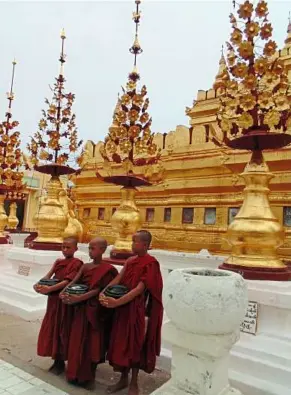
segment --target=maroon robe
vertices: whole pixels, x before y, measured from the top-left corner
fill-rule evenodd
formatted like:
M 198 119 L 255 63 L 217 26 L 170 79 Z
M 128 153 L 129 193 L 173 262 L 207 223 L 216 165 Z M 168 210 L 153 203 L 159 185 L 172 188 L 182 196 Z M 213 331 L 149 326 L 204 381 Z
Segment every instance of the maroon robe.
M 108 310 L 100 305 L 98 295 L 86 301 L 76 304 L 74 318 L 70 336 L 68 356 L 67 375 L 67 379 L 70 381 L 76 380 L 80 383 L 93 380 L 95 376 L 94 364 L 104 362 L 106 350 L 105 328 L 108 321 Z M 99 289 L 101 292 L 114 278 L 119 273 L 111 264 L 103 263 L 89 268 L 84 267 L 82 276 L 79 282 L 89 286 L 89 291 Z
M 59 297 L 61 290 L 48 295 L 47 309 L 41 327 L 39 334 L 37 346 L 37 355 L 45 357 L 51 357 L 56 360 L 66 360 L 67 358 L 68 342 L 73 312 L 72 306 L 65 305 Z M 78 272 L 83 264 L 83 262 L 77 258 L 72 257 L 72 258 L 59 259 L 55 262 L 54 273 L 54 278 L 58 279 L 58 280 L 71 282 Z
M 107 357 L 111 365 L 117 370 L 121 371 L 133 367 L 138 367 L 148 373 L 150 373 L 155 369 L 156 357 L 160 354 L 161 342 L 161 331 L 163 316 L 162 293 L 163 283 L 159 264 L 154 257 L 147 254 L 146 256 L 130 258 L 126 263 L 125 271 L 120 284 L 125 285 L 130 290 L 135 288 L 139 282 L 143 282 L 145 286 L 145 292 L 134 299 L 129 303 L 117 308 L 115 312 L 108 353 Z M 148 325 L 146 335 L 145 334 L 145 317 L 148 316 Z

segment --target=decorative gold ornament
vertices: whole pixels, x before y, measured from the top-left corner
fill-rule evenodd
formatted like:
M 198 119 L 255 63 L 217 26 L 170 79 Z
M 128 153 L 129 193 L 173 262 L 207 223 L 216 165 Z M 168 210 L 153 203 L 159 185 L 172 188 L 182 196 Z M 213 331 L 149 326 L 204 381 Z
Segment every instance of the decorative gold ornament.
M 1 195 L 0 193 L 0 238 L 4 238 L 5 237 L 4 232 L 4 230 L 8 222 L 8 218 L 5 211 L 4 207 L 5 195 Z
M 287 130 L 286 122 L 291 111 L 290 102 L 286 98 L 288 87 L 288 80 L 287 71 L 282 60 L 275 56 L 277 45 L 271 38 L 273 29 L 267 18 L 268 14 L 268 9 L 266 1 L 259 1 L 255 9 L 249 1 L 245 1 L 239 6 L 238 13 L 240 20 L 231 15 L 232 31 L 230 39 L 231 43 L 228 43 L 228 55 L 226 59 L 230 59 L 224 69 L 225 74 L 228 74 L 229 81 L 225 84 L 220 84 L 220 91 L 221 105 L 220 114 L 224 112 L 229 119 L 231 114 L 233 118 L 232 127 L 225 139 L 225 143 L 229 146 L 228 142 L 247 135 L 255 130 L 260 130 L 260 134 L 271 130 L 277 133 L 284 133 L 291 136 L 291 132 Z M 234 98 L 237 102 L 237 107 L 230 110 L 229 104 Z M 221 115 L 217 122 L 222 127 L 220 123 L 225 117 Z M 217 81 L 213 87 L 217 90 Z M 287 137 L 281 139 L 286 141 Z
M 38 231 L 38 236 L 35 242 L 48 243 L 62 243 L 64 231 L 68 223 L 68 219 L 65 213 L 62 205 L 59 200 L 59 196 L 60 192 L 63 188 L 59 178 L 55 176 L 51 178 L 47 184 L 46 189 L 47 195 L 41 199 L 39 211 L 36 214 L 33 219 L 35 226 Z
M 118 236 L 114 244 L 114 249 L 120 252 L 130 252 L 132 247 L 132 236 L 135 232 L 141 228 L 142 222 L 141 216 L 139 211 L 135 203 L 136 188 L 127 188 L 125 187 L 121 189 L 121 204 L 114 213 L 111 220 L 113 232 Z
M 64 212 L 67 217 L 68 221 L 67 227 L 65 229 L 63 234 L 63 238 L 72 237 L 76 238 L 79 242 L 82 242 L 83 232 L 83 227 L 79 220 L 77 218 L 75 212 L 75 206 L 73 200 L 69 197 L 67 192 L 66 190 L 62 190 L 59 195 L 59 199 L 61 204 L 62 204 Z
M 271 209 L 268 197 L 270 191 L 268 186 L 270 181 L 273 176 L 269 171 L 267 164 L 265 164 L 261 151 L 254 151 L 250 160 L 241 176 L 247 185 L 244 191 L 245 196 L 243 204 L 240 210 L 233 221 L 228 227 L 227 236 L 228 240 L 232 246 L 232 252 L 226 263 L 232 265 L 257 268 L 281 269 L 286 267 L 278 257 L 277 250 L 283 243 L 284 232 L 282 227 Z
M 13 201 L 10 205 L 10 209 L 8 219 L 8 228 L 11 229 L 17 229 L 17 227 L 19 223 L 19 221 L 16 214 L 17 210 L 17 204 L 14 202 Z
M 284 232 L 278 221 L 271 210 L 268 198 L 268 185 L 272 175 L 263 159 L 262 150 L 281 148 L 291 143 L 291 132 L 288 128 L 288 120 L 291 114 L 290 102 L 287 97 L 289 85 L 286 69 L 283 62 L 275 56 L 277 45 L 271 38 L 273 29 L 267 18 L 268 12 L 267 3 L 263 1 L 258 2 L 255 11 L 253 5 L 248 0 L 239 6 L 238 14 L 242 21 L 231 16 L 232 30 L 231 41 L 228 45 L 228 51 L 235 60 L 229 64 L 227 70 L 230 77 L 230 81 L 220 95 L 221 103 L 217 118 L 218 123 L 223 132 L 222 140 L 217 143 L 236 149 L 246 149 L 252 151 L 252 157 L 242 176 L 246 184 L 243 205 L 228 230 L 228 239 L 232 246 L 232 253 L 222 268 L 239 271 L 244 275 L 247 268 L 255 268 L 261 273 L 249 278 L 265 279 L 266 274 L 259 271 L 271 269 L 270 279 L 274 279 L 272 270 L 279 270 L 280 279 L 286 279 L 288 275 L 286 267 L 278 257 L 277 252 L 278 247 L 283 243 Z M 227 89 L 232 84 L 234 89 Z
M 74 155 L 78 148 L 82 145 L 82 141 L 78 141 L 78 136 L 76 124 L 76 116 L 72 112 L 72 108 L 75 98 L 74 94 L 65 92 L 64 83 L 65 85 L 64 70 L 65 57 L 64 50 L 64 42 L 66 38 L 63 30 L 61 34 L 62 46 L 61 56 L 59 60 L 61 64 L 59 76 L 56 79 L 53 90 L 53 96 L 50 102 L 47 98 L 45 102 L 48 106 L 48 111 L 42 110 L 43 116 L 38 125 L 39 129 L 33 136 L 27 148 L 30 153 L 32 161 L 38 165 L 54 164 L 61 165 L 66 165 L 71 162 L 75 162 Z
M 134 65 L 133 70 L 129 75 L 125 90 L 123 87 L 123 95 L 118 100 L 113 117 L 113 121 L 108 134 L 105 138 L 104 145 L 100 149 L 100 153 L 105 161 L 101 171 L 107 171 L 108 177 L 102 177 L 98 170 L 97 177 L 101 176 L 104 181 L 118 185 L 123 186 L 121 191 L 122 197 L 121 206 L 117 209 L 112 217 L 112 227 L 117 236 L 111 256 L 115 258 L 121 254 L 123 257 L 131 255 L 132 235 L 141 227 L 141 218 L 138 210 L 135 204 L 134 198 L 136 191 L 135 187 L 149 185 L 151 183 L 146 179 L 152 177 L 155 171 L 148 171 L 148 168 L 156 165 L 160 159 L 161 151 L 153 141 L 154 135 L 151 131 L 151 125 L 152 121 L 148 112 L 149 100 L 146 96 L 147 92 L 146 86 L 142 86 L 139 90 L 138 85 L 140 77 L 136 67 L 137 57 L 142 51 L 138 37 L 138 28 L 140 20 L 140 14 L 139 7 L 140 1 L 136 0 L 136 10 L 133 18 L 136 25 L 136 32 L 134 42 L 130 50 L 134 57 Z M 135 176 L 134 171 L 137 168 L 143 169 L 142 177 Z

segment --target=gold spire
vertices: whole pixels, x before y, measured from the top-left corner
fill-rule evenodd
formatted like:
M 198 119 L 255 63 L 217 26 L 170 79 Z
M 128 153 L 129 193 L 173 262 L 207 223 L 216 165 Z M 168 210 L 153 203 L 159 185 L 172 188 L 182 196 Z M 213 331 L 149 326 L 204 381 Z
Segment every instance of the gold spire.
M 222 45 L 221 56 L 219 63 L 219 69 L 217 74 L 215 80 L 213 87 L 216 90 L 222 87 L 225 87 L 225 83 L 229 80 L 229 75 L 226 62 L 224 55 L 224 48 Z
M 291 48 L 291 12 L 289 12 L 289 21 L 287 31 L 287 37 L 285 41 L 285 48 Z
M 60 36 L 62 41 L 61 50 L 60 58 L 59 60 L 61 64 L 60 69 L 60 76 L 63 76 L 64 74 L 64 69 L 65 57 L 66 57 L 64 53 L 64 42 L 66 38 L 65 30 L 63 29 L 62 28 Z
M 133 12 L 133 19 L 136 26 L 135 31 L 135 38 L 134 42 L 132 46 L 129 50 L 134 56 L 134 67 L 136 68 L 137 62 L 137 55 L 141 54 L 143 51 L 140 45 L 138 35 L 138 31 L 141 15 L 141 13 L 139 9 L 139 6 L 141 2 L 140 0 L 135 0 L 136 8 L 135 12 Z M 136 69 L 132 72 L 134 73 L 137 73 L 137 69 Z
M 109 130 L 116 127 L 119 127 L 119 124 L 117 118 L 120 111 L 122 110 L 121 105 L 121 101 L 119 93 L 118 92 L 118 96 L 116 105 L 113 113 L 112 120 L 112 124 L 109 129 Z

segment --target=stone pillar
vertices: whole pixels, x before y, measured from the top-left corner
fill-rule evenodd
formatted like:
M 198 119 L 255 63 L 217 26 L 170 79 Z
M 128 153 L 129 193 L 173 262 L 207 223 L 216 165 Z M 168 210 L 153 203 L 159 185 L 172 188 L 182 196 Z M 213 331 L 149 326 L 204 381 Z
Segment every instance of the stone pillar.
M 165 283 L 164 294 L 164 305 L 169 322 L 164 325 L 162 339 L 172 344 L 172 358 L 171 379 L 152 394 L 171 395 L 238 395 L 242 393 L 230 387 L 228 379 L 229 353 L 231 348 L 239 338 L 240 324 L 243 320 L 248 301 L 246 283 L 240 275 L 226 271 L 225 270 L 189 269 L 174 270 L 168 277 Z

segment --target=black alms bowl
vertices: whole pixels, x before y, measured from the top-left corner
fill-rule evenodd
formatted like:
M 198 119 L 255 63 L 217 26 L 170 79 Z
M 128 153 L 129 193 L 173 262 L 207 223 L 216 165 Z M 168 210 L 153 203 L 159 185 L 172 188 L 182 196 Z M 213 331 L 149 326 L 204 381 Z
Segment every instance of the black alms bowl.
M 129 291 L 127 287 L 122 285 L 114 285 L 107 288 L 104 293 L 105 296 L 110 297 L 116 299 L 118 299 L 122 297 L 128 293 Z
M 62 280 L 54 279 L 41 279 L 38 283 L 39 285 L 46 286 L 53 286 L 59 283 Z
M 72 285 L 67 287 L 66 289 L 66 293 L 71 294 L 77 295 L 84 294 L 88 291 L 89 287 L 87 285 L 81 284 L 74 284 Z

